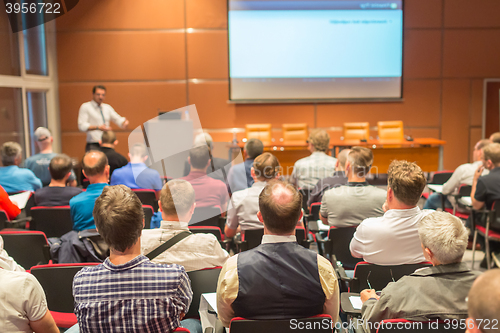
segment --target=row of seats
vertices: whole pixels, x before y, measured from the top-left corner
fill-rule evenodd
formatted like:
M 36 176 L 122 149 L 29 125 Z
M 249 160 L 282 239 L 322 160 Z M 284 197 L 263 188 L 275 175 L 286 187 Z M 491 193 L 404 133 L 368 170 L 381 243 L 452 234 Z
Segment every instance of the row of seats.
M 283 124 L 282 128 L 283 144 L 287 144 L 291 145 L 298 144 L 300 145 L 305 143 L 309 136 L 307 123 L 298 123 L 296 124 Z M 404 140 L 403 121 L 380 121 L 377 123 L 378 133 L 379 140 Z M 366 140 L 370 139 L 370 124 L 367 122 L 357 122 L 355 123 L 344 123 L 343 128 L 343 140 Z M 272 145 L 271 123 L 265 124 L 247 124 L 245 128 L 246 130 L 246 138 L 250 139 L 254 138 L 262 141 L 264 145 Z

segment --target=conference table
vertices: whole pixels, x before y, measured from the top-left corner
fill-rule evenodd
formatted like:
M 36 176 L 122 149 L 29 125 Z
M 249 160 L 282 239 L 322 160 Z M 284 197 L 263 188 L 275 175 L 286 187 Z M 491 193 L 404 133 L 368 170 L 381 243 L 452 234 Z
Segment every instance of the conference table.
M 424 172 L 431 172 L 443 169 L 443 147 L 446 143 L 445 141 L 431 138 L 415 138 L 411 141 L 405 140 L 369 140 L 365 141 L 355 140 L 331 140 L 330 145 L 331 155 L 335 157 L 343 149 L 358 146 L 366 147 L 372 150 L 374 157 L 374 161 L 371 172 L 375 174 L 380 173 L 386 173 L 390 164 L 393 160 L 404 160 L 415 162 L 421 167 Z M 278 159 L 283 170 L 283 175 L 291 175 L 294 165 L 296 161 L 311 154 L 305 142 L 279 142 L 264 146 L 264 151 L 272 152 Z M 244 143 L 240 143 L 236 146 L 243 149 Z

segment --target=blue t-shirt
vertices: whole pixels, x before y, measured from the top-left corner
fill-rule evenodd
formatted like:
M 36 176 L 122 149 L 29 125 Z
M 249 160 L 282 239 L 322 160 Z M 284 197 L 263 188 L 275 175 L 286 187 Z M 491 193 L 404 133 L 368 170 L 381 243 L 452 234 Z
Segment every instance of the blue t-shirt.
M 111 176 L 110 185 L 125 185 L 132 189 L 146 189 L 161 190 L 163 184 L 159 174 L 156 170 L 150 169 L 143 163 L 135 163 L 133 164 L 129 162 L 126 166 L 115 170 Z
M 24 191 L 34 191 L 42 187 L 42 183 L 40 179 L 36 177 L 32 171 L 28 169 L 20 168 L 15 165 L 10 165 L 12 166 L 0 167 L 0 185 L 4 188 L 6 192 L 10 193 Z
M 24 161 L 24 167 L 31 170 L 42 182 L 43 186 L 47 186 L 51 181 L 51 177 L 49 169 L 50 160 L 58 154 L 54 153 L 43 153 L 45 154 L 40 153 L 32 156 L 28 158 Z M 68 180 L 72 181 L 76 179 L 75 175 L 73 171 L 71 171 L 72 173 Z
M 86 191 L 79 194 L 73 197 L 69 202 L 70 207 L 70 211 L 73 222 L 73 229 L 76 231 L 80 231 L 88 229 L 95 229 L 95 224 L 94 219 L 92 215 L 96 199 L 100 196 L 103 190 L 109 184 L 103 183 L 97 183 L 95 184 L 91 184 L 88 186 Z

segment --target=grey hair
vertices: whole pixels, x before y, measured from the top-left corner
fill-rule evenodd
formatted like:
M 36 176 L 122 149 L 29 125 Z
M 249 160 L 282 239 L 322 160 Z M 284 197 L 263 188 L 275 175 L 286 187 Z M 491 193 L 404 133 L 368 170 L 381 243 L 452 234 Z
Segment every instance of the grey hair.
M 14 165 L 15 163 L 16 158 L 17 158 L 21 155 L 22 151 L 22 149 L 19 143 L 10 141 L 11 142 L 6 142 L 2 145 L 1 150 L 1 157 L 3 166 L 7 166 Z
M 460 219 L 446 212 L 435 212 L 428 215 L 421 220 L 418 227 L 418 231 L 421 243 L 425 247 L 430 249 L 438 261 L 442 264 L 447 264 L 456 263 L 461 261 L 467 247 L 468 241 L 468 232 Z

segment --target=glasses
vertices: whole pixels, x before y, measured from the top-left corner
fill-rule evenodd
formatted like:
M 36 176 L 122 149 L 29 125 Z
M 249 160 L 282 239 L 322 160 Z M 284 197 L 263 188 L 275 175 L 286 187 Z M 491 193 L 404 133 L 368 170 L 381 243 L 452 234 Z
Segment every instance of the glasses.
M 369 280 L 369 279 L 371 272 L 370 270 L 369 273 L 367 275 L 367 282 L 369 289 L 373 289 Z M 390 269 L 391 278 L 393 282 L 396 282 L 393 275 L 392 269 Z

